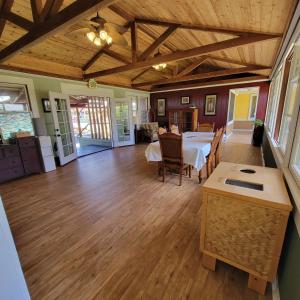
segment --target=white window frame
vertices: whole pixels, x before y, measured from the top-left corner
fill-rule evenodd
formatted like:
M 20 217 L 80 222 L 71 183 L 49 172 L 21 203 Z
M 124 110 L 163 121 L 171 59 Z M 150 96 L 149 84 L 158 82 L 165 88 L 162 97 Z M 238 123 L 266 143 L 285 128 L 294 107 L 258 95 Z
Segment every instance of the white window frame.
M 295 176 L 294 172 L 291 171 L 290 164 L 293 147 L 293 144 L 296 132 L 296 126 L 298 126 L 300 122 L 300 116 L 299 112 L 300 108 L 300 85 L 299 83 L 296 93 L 296 100 L 294 109 L 293 114 L 291 120 L 291 124 L 288 137 L 288 140 L 285 153 L 282 153 L 277 142 L 274 138 L 274 129 L 270 130 L 266 124 L 266 135 L 269 141 L 273 155 L 275 159 L 277 166 L 283 173 L 294 199 L 296 207 L 294 210 L 294 218 L 299 234 L 300 232 L 300 184 L 298 176 Z M 286 60 L 294 47 L 295 42 L 289 49 L 279 69 L 283 67 Z M 268 99 L 267 113 L 267 117 L 270 112 L 270 104 Z M 278 93 L 280 93 L 282 85 L 282 79 L 280 82 L 280 88 Z M 298 42 L 300 42 L 300 34 L 299 36 Z M 273 81 L 276 77 L 274 75 Z M 278 96 L 278 102 L 279 100 L 279 94 Z M 287 92 L 285 96 L 287 96 Z
M 259 91 L 258 93 L 252 94 L 251 93 L 250 99 L 250 103 L 248 115 L 248 120 L 253 121 L 256 119 L 257 108 L 259 96 Z M 256 96 L 256 103 L 254 112 L 254 116 L 252 119 L 251 114 L 251 110 L 254 96 L 255 98 Z

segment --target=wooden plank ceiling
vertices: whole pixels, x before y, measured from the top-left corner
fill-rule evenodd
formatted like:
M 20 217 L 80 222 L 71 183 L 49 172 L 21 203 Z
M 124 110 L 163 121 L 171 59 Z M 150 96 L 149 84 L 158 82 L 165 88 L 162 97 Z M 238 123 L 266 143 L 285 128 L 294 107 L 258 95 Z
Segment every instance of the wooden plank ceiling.
M 201 0 L 183 0 L 179 1 L 169 0 L 149 0 L 145 1 L 135 0 L 112 1 L 72 0 L 0 0 L 1 15 L 0 13 L 0 68 L 17 70 L 42 74 L 57 75 L 62 77 L 86 80 L 90 78 L 96 78 L 98 82 L 144 89 L 148 90 L 170 85 L 200 82 L 219 79 L 223 80 L 229 77 L 246 76 L 269 75 L 286 29 L 298 1 L 266 0 L 262 1 L 252 0 Z M 109 22 L 124 26 L 129 29 L 123 34 L 129 46 L 120 46 L 113 42 L 111 46 L 102 48 L 94 45 L 84 36 L 75 39 L 70 31 L 80 28 L 82 22 L 95 16 L 97 11 Z M 167 68 L 162 71 L 156 71 L 150 66 L 160 62 L 167 62 Z M 161 57 L 153 57 L 158 48 Z

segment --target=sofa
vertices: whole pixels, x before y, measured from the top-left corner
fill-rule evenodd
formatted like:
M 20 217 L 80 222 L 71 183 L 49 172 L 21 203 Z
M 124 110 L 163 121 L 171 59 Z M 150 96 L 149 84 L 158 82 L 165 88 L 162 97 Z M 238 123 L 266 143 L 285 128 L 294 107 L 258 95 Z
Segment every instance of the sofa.
M 150 142 L 153 142 L 158 140 L 158 131 L 159 125 L 158 127 L 158 122 L 147 122 L 149 123 L 144 123 L 140 124 L 140 130 L 144 131 L 143 132 L 144 138 Z

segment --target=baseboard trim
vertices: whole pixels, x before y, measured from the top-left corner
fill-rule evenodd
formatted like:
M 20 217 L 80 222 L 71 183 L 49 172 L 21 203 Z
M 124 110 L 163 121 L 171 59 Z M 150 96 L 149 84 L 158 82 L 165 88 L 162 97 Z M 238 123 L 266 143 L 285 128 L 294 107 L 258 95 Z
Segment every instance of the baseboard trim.
M 280 300 L 280 295 L 278 281 L 278 279 L 277 276 L 272 284 L 272 299 L 275 300 Z

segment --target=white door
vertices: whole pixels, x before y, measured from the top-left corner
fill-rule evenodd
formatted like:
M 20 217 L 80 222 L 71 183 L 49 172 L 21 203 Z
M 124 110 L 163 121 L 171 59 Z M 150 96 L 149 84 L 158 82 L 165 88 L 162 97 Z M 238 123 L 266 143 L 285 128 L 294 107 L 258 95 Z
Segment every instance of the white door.
M 112 99 L 111 102 L 112 125 L 113 127 L 113 137 L 114 147 L 118 147 L 122 146 L 133 145 L 134 143 L 134 130 L 132 117 L 132 113 L 131 100 L 125 98 L 123 99 Z
M 53 92 L 49 92 L 49 97 L 54 125 L 54 133 L 57 146 L 57 150 L 61 166 L 77 158 L 76 146 L 70 108 L 69 96 L 62 94 Z

